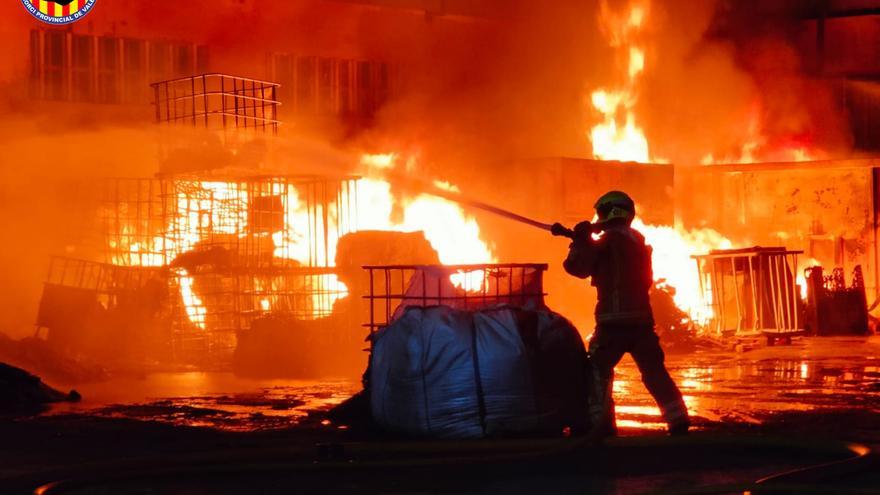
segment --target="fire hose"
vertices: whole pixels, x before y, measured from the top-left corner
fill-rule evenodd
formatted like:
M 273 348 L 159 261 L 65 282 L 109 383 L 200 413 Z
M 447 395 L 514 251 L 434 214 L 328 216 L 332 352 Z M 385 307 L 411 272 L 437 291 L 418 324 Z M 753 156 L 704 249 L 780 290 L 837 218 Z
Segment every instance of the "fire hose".
M 467 197 L 462 194 L 445 190 L 433 185 L 426 188 L 425 192 L 435 196 L 467 206 L 485 211 L 508 219 L 544 230 L 551 231 L 552 225 L 532 219 L 527 217 L 472 198 Z
M 572 229 L 567 228 L 558 223 L 554 224 L 548 224 L 519 214 L 481 201 L 468 197 L 460 193 L 448 191 L 433 185 L 426 187 L 424 192 L 466 206 L 485 211 L 510 220 L 551 232 L 555 236 L 561 236 L 573 239 L 584 234 L 578 228 Z M 589 222 L 582 222 L 579 226 L 587 227 L 591 231 L 597 230 L 594 226 L 590 226 Z

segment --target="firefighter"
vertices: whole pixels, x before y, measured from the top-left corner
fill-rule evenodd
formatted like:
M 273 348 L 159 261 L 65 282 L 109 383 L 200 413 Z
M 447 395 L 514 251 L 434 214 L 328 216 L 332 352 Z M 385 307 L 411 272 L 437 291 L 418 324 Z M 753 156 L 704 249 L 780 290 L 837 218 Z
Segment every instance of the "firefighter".
M 569 254 L 563 265 L 567 273 L 579 278 L 591 277 L 591 284 L 597 289 L 596 330 L 589 343 L 589 351 L 594 372 L 594 392 L 591 398 L 590 412 L 593 435 L 599 437 L 616 435 L 612 390 L 614 368 L 626 352 L 630 353 L 639 368 L 643 382 L 659 406 L 671 435 L 687 434 L 689 426 L 688 414 L 680 392 L 664 366 L 664 355 L 654 328 L 654 321 L 649 299 L 649 291 L 653 284 L 651 257 L 652 251 L 641 234 L 630 227 L 635 215 L 634 201 L 626 194 L 619 191 L 610 191 L 599 198 L 595 205 L 598 221 L 594 224 L 584 220 L 571 231 L 557 223 L 551 230 L 554 235 L 562 235 L 572 238 Z

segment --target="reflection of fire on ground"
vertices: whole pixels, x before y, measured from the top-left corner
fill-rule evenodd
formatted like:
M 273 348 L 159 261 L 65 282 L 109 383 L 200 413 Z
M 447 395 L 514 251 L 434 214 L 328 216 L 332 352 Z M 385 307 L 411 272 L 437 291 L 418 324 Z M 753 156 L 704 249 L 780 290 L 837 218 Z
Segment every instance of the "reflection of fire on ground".
M 689 411 L 699 428 L 714 429 L 718 422 L 759 424 L 773 419 L 774 415 L 786 412 L 848 410 L 874 414 L 880 411 L 880 362 L 876 359 L 879 342 L 876 337 L 836 337 L 832 338 L 806 338 L 795 342 L 792 346 L 760 349 L 745 353 L 711 351 L 694 354 L 674 354 L 667 356 L 667 365 L 676 382 L 680 385 Z M 640 373 L 628 356 L 616 370 L 615 390 L 619 426 L 626 428 L 664 430 L 665 425 L 655 404 L 640 381 Z
M 880 440 L 874 416 L 880 412 L 880 341 L 875 337 L 806 338 L 795 341 L 792 346 L 760 349 L 745 353 L 714 350 L 667 356 L 667 366 L 684 393 L 686 404 L 697 428 L 713 431 L 752 426 L 774 421 L 777 416 L 797 412 L 851 412 L 867 415 L 871 420 L 862 434 Z M 304 420 L 310 412 L 322 411 L 340 402 L 361 387 L 359 382 L 245 380 L 221 373 L 153 374 L 145 380 L 118 378 L 84 385 L 79 388 L 86 400 L 81 404 L 58 404 L 53 411 L 59 413 L 80 411 L 103 416 L 148 419 L 182 425 L 198 425 L 231 430 L 258 430 L 290 427 Z M 628 356 L 617 366 L 615 386 L 618 422 L 624 435 L 639 430 L 665 430 L 665 425 L 653 400 L 641 384 L 639 372 Z

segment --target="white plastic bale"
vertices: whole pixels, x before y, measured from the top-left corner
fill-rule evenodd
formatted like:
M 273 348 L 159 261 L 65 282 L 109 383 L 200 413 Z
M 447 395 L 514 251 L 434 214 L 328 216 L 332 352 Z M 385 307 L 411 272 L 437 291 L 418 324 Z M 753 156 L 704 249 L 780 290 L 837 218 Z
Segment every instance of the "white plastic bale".
M 586 420 L 586 352 L 576 329 L 563 317 L 547 311 L 534 311 L 503 307 L 476 312 L 459 311 L 446 307 L 410 307 L 393 324 L 379 332 L 374 339 L 370 377 L 372 414 L 377 424 L 391 431 L 435 438 L 474 438 L 526 433 L 559 433 L 563 426 Z
M 470 330 L 472 317 L 467 313 L 441 306 L 426 308 L 411 307 L 398 320 L 375 335 L 371 358 L 371 405 L 374 421 L 388 430 L 417 435 L 428 435 L 440 438 L 474 438 L 482 436 L 479 416 L 478 397 L 474 375 Z
M 501 309 L 473 313 L 480 375 L 485 405 L 485 414 L 486 435 L 490 436 L 505 433 L 534 431 L 539 428 L 539 414 L 533 374 L 529 361 L 529 357 L 518 329 L 521 323 L 517 319 L 517 313 L 509 309 Z

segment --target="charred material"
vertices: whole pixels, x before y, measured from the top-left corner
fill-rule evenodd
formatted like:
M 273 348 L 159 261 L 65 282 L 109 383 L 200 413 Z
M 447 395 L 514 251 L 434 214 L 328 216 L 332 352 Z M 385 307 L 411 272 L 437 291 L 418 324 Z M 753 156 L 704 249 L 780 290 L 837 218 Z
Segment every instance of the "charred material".
M 326 319 L 334 310 L 336 301 L 345 297 L 348 289 L 337 280 L 333 267 L 332 250 L 337 239 L 353 228 L 354 181 L 349 178 L 332 179 L 309 176 L 261 176 L 209 177 L 177 176 L 156 179 L 109 179 L 103 182 L 99 215 L 103 229 L 103 261 L 54 258 L 45 286 L 37 321 L 38 328 L 48 328 L 48 338 L 55 348 L 74 354 L 85 354 L 101 362 L 188 364 L 228 368 L 239 337 L 249 330 L 253 321 L 273 314 L 294 320 Z
M 167 283 L 167 271 L 155 267 L 123 266 L 67 258 L 57 257 L 51 259 L 49 272 L 38 310 L 37 329 L 47 329 L 47 344 L 57 352 L 77 357 L 87 357 L 106 364 L 143 363 L 169 352 L 171 344 L 168 307 L 170 300 Z
M 665 351 L 670 352 L 686 352 L 707 345 L 706 339 L 699 339 L 697 333 L 697 326 L 688 314 L 676 306 L 674 299 L 675 293 L 675 288 L 666 285 L 664 279 L 656 282 L 650 293 L 650 302 L 655 322 L 655 330 Z
M 807 285 L 806 330 L 814 335 L 863 335 L 868 333 L 868 315 L 866 294 L 861 266 L 856 266 L 853 271 L 851 286 L 847 286 L 842 268 L 835 268 L 830 275 L 825 275 L 822 266 L 815 266 L 805 270 Z
M 72 389 L 69 393 L 64 393 L 54 389 L 43 383 L 40 378 L 22 369 L 0 362 L 0 394 L 3 398 L 0 402 L 0 414 L 27 414 L 39 412 L 49 403 L 67 401 L 78 402 L 81 398 L 79 393 Z

